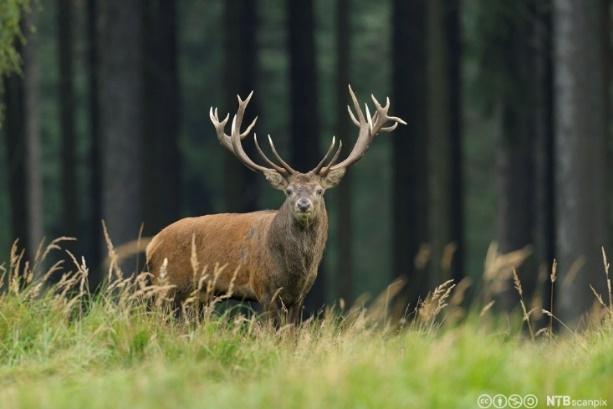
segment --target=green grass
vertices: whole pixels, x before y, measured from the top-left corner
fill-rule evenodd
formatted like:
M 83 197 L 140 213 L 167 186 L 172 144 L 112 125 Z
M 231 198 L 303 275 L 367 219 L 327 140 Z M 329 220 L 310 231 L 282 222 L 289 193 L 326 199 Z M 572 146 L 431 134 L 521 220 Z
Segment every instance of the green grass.
M 219 317 L 197 324 L 165 319 L 163 315 L 142 310 L 127 313 L 102 301 L 96 302 L 88 313 L 77 319 L 67 320 L 51 300 L 20 300 L 16 297 L 3 297 L 0 306 L 0 406 L 8 408 L 203 408 L 319 408 L 332 407 L 355 408 L 474 408 L 477 396 L 482 393 L 534 393 L 543 401 L 546 394 L 566 394 L 574 398 L 613 399 L 613 331 L 610 324 L 581 335 L 561 336 L 553 340 L 529 341 L 520 332 L 473 318 L 450 328 L 427 330 L 416 327 L 398 330 L 369 328 L 355 323 L 344 329 L 330 320 L 309 323 L 298 329 L 276 331 L 260 321 Z
M 208 310 L 203 321 L 189 314 L 177 320 L 163 307 L 146 308 L 138 297 L 128 298 L 139 290 L 134 280 L 125 280 L 117 289 L 88 300 L 87 290 L 80 286 L 85 275 L 77 276 L 47 291 L 38 291 L 32 281 L 25 289 L 14 286 L 0 294 L 0 408 L 374 408 L 475 408 L 479 394 L 535 394 L 544 408 L 546 395 L 569 395 L 574 399 L 604 399 L 613 405 L 613 324 L 607 318 L 581 333 L 564 332 L 550 339 L 546 334 L 533 341 L 522 328 L 520 311 L 510 321 L 494 315 L 473 313 L 456 320 L 460 307 L 454 304 L 450 287 L 440 287 L 428 314 L 421 314 L 420 320 L 404 326 L 388 322 L 375 301 L 371 310 L 355 309 L 343 317 L 330 312 L 322 319 L 276 329 L 260 317 L 246 317 L 237 313 L 218 314 Z

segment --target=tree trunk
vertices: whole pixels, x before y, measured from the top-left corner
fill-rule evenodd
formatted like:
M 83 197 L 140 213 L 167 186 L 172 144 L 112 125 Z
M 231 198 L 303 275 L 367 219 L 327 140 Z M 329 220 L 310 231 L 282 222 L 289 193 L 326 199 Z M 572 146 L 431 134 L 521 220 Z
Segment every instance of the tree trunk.
M 613 146 L 613 136 L 611 119 L 613 116 L 612 103 L 611 99 L 613 95 L 613 77 L 612 73 L 613 67 L 613 42 L 611 38 L 611 30 L 613 30 L 613 0 L 600 0 L 602 8 L 601 14 L 602 23 L 601 28 L 601 32 L 603 44 L 602 50 L 603 56 L 603 73 L 606 92 L 605 98 L 605 107 L 604 109 L 607 120 L 607 139 L 610 147 Z M 608 238 L 613 237 L 613 206 L 609 207 L 609 225 Z M 608 177 L 606 182 L 608 187 L 609 195 L 609 203 L 613 203 L 613 178 Z M 607 162 L 608 169 L 611 169 L 611 149 L 608 151 Z M 608 249 L 609 253 L 613 250 Z
M 35 10 L 24 16 L 23 27 L 26 45 L 17 47 L 23 59 L 22 74 L 13 74 L 4 82 L 5 101 L 7 157 L 11 225 L 12 239 L 19 239 L 21 246 L 27 250 L 27 257 L 32 260 L 43 235 L 42 188 L 40 162 L 40 151 L 39 82 L 40 74 L 37 50 L 37 42 L 31 30 L 37 20 L 37 14 Z
M 90 234 L 89 265 L 94 268 L 93 274 L 90 274 L 90 283 L 92 289 L 101 281 L 101 277 L 97 274 L 101 259 L 102 243 L 102 235 L 101 222 L 103 217 L 102 212 L 102 146 L 100 132 L 99 109 L 99 88 L 98 84 L 99 68 L 97 27 L 98 23 L 97 15 L 98 0 L 87 0 L 86 7 L 87 66 L 88 72 L 87 84 L 88 92 L 88 102 L 87 106 L 88 116 L 88 129 L 90 137 L 90 149 L 89 153 L 90 163 L 90 176 L 88 190 L 90 194 L 91 205 L 89 222 Z
M 257 8 L 258 4 L 257 0 L 229 0 L 224 3 L 224 56 L 223 73 L 225 92 L 225 112 L 235 112 L 237 108 L 237 94 L 244 98 L 253 90 L 257 89 Z M 256 210 L 258 206 L 259 188 L 259 178 L 257 174 L 249 170 L 228 152 L 224 152 L 224 193 L 225 205 L 224 210 L 230 212 L 243 212 Z M 248 125 L 259 112 L 258 95 L 256 91 L 249 105 L 244 123 Z M 252 157 L 256 157 L 252 144 L 245 143 L 247 153 Z
M 535 199 L 536 203 L 535 216 L 535 232 L 534 239 L 536 247 L 536 260 L 539 272 L 538 276 L 545 278 L 545 284 L 539 283 L 543 292 L 544 307 L 551 312 L 551 284 L 549 276 L 555 255 L 555 207 L 553 155 L 554 143 L 553 114 L 553 79 L 552 54 L 553 47 L 552 38 L 551 1 L 534 0 L 532 3 L 536 18 L 537 29 L 534 33 L 535 56 L 534 60 L 535 90 Z
M 463 215 L 462 197 L 461 140 L 460 83 L 460 60 L 459 3 L 439 0 L 433 0 L 428 3 L 428 39 L 429 43 L 428 100 L 429 105 L 428 114 L 430 177 L 429 185 L 430 199 L 430 227 L 431 262 L 429 286 L 433 287 L 452 277 L 458 281 L 461 276 L 462 223 Z
M 336 44 L 337 64 L 336 97 L 337 114 L 336 123 L 337 137 L 345 143 L 341 157 L 346 157 L 351 149 L 350 139 L 350 124 L 345 108 L 348 102 L 348 93 L 347 88 L 349 81 L 350 43 L 350 0 L 338 0 L 336 6 Z M 344 176 L 342 183 L 337 188 L 338 228 L 338 243 L 337 286 L 338 296 L 344 299 L 347 303 L 351 303 L 353 295 L 353 236 L 352 205 L 353 201 L 352 192 L 352 182 L 351 171 Z
M 461 76 L 462 52 L 461 9 L 461 0 L 453 0 L 445 3 L 445 18 L 447 50 L 447 74 L 449 90 L 450 162 L 450 193 L 451 201 L 449 210 L 451 214 L 450 229 L 450 242 L 452 247 L 448 249 L 453 251 L 450 266 L 451 277 L 458 283 L 464 276 L 464 253 L 465 249 L 464 236 L 464 192 L 463 159 L 462 83 Z
M 145 82 L 146 138 L 144 164 L 144 176 L 146 205 L 144 209 L 145 223 L 144 235 L 152 235 L 179 217 L 181 201 L 181 156 L 179 152 L 180 120 L 180 103 L 177 54 L 177 41 L 176 2 L 164 0 L 150 0 L 145 3 L 144 35 L 145 45 Z
M 79 207 L 78 203 L 76 165 L 77 165 L 74 114 L 73 57 L 73 5 L 72 0 L 56 0 L 57 12 L 59 79 L 59 100 L 61 147 L 62 156 L 61 165 L 62 218 L 62 234 L 73 236 L 78 236 L 78 221 Z
M 36 27 L 38 20 L 38 12 L 34 6 L 25 19 L 27 44 L 24 48 L 24 85 L 26 156 L 28 213 L 29 237 L 28 248 L 32 257 L 43 239 L 44 231 L 42 171 L 41 166 L 41 137 L 39 100 L 40 102 L 40 64 L 38 56 L 38 41 L 35 34 L 31 31 L 31 27 Z
M 18 74 L 13 74 L 4 81 L 5 113 L 5 139 L 6 143 L 9 197 L 11 229 L 11 240 L 18 239 L 22 246 L 28 247 L 30 242 L 29 231 L 26 150 L 25 126 L 24 79 Z M 19 46 L 20 52 L 24 49 Z
M 535 205 L 535 140 L 536 80 L 534 66 L 535 57 L 534 48 L 534 40 L 535 22 L 526 17 L 529 1 L 517 2 L 514 9 L 510 12 L 503 9 L 497 17 L 506 29 L 501 45 L 500 79 L 505 85 L 498 100 L 501 131 L 499 137 L 496 156 L 497 194 L 497 239 L 499 250 L 503 254 L 534 245 Z M 518 298 L 509 272 L 506 289 L 500 294 L 498 305 L 509 310 L 518 303 Z M 519 273 L 525 293 L 531 296 L 535 282 L 534 266 L 529 263 L 521 267 Z
M 140 226 L 143 220 L 143 183 L 142 160 L 143 114 L 143 51 L 142 2 L 138 0 L 106 0 L 98 3 L 100 23 L 99 40 L 100 62 L 100 83 L 105 85 L 100 90 L 100 117 L 103 160 L 103 215 L 114 243 L 121 244 L 137 239 Z
M 409 303 L 413 306 L 419 297 L 424 297 L 428 290 L 428 280 L 426 274 L 427 260 L 423 257 L 418 257 L 421 248 L 427 241 L 428 220 L 427 205 L 428 190 L 426 133 L 427 129 L 426 76 L 426 12 L 427 4 L 425 0 L 395 0 L 393 4 L 392 19 L 392 81 L 394 109 L 395 114 L 407 120 L 408 125 L 398 127 L 393 139 L 393 264 L 395 274 L 407 280 L 407 295 Z
M 299 171 L 307 171 L 315 166 L 320 159 L 319 138 L 319 124 L 316 61 L 314 29 L 314 0 L 297 1 L 293 0 L 287 0 L 289 32 L 290 78 L 290 94 L 291 116 L 290 124 L 291 142 L 290 164 Z M 308 311 L 316 311 L 325 303 L 325 289 L 326 277 L 321 266 L 319 276 L 305 303 Z
M 555 78 L 555 118 L 556 123 L 555 154 L 557 223 L 556 234 L 561 282 L 558 286 L 558 316 L 568 324 L 575 322 L 594 303 L 594 297 L 589 288 L 589 284 L 605 295 L 604 276 L 600 251 L 600 246 L 607 245 L 607 140 L 607 125 L 606 104 L 608 92 L 605 82 L 603 47 L 608 46 L 602 33 L 603 25 L 601 1 L 557 0 L 553 4 L 555 43 L 554 56 Z

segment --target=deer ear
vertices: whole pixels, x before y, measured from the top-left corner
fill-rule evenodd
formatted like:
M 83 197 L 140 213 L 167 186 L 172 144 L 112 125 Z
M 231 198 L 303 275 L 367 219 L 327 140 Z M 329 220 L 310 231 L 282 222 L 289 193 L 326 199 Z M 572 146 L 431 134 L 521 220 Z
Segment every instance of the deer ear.
M 279 190 L 283 190 L 287 187 L 288 183 L 287 179 L 275 170 L 271 169 L 264 171 L 264 175 L 267 181 L 270 183 L 272 187 Z
M 345 168 L 334 169 L 330 170 L 326 176 L 322 180 L 322 186 L 326 189 L 332 188 L 338 184 L 342 179 L 346 171 Z

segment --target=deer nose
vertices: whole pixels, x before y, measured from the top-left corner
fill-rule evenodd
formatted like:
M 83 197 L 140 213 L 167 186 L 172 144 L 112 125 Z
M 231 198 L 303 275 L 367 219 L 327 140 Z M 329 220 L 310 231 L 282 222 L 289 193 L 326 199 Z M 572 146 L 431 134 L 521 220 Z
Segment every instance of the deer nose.
M 311 203 L 309 200 L 302 198 L 301 200 L 300 198 L 296 204 L 296 205 L 299 211 L 304 212 L 308 211 L 311 207 Z

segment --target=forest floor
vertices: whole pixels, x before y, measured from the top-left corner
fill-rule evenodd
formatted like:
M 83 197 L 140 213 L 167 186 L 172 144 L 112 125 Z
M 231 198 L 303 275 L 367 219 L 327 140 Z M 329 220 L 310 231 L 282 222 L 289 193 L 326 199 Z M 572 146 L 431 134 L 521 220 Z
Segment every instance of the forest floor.
M 45 291 L 34 278 L 16 279 L 16 257 L 4 266 L 5 282 L 0 299 L 0 408 L 428 408 L 529 407 L 547 407 L 547 396 L 564 395 L 571 399 L 569 407 L 613 406 L 613 323 L 611 311 L 605 311 L 598 323 L 579 333 L 562 328 L 556 336 L 541 330 L 533 341 L 520 314 L 502 317 L 487 309 L 468 314 L 454 304 L 451 285 L 442 286 L 426 300 L 426 306 L 410 323 L 392 322 L 382 297 L 367 308 L 356 307 L 342 314 L 329 311 L 319 320 L 310 320 L 298 326 L 273 327 L 262 318 L 229 311 L 221 314 L 212 309 L 196 314 L 189 310 L 178 319 L 163 305 L 145 307 L 141 296 L 152 292 L 135 278 L 118 278 L 101 294 L 90 298 L 85 285 L 87 270 L 81 266 Z M 558 398 L 561 408 L 566 398 Z

